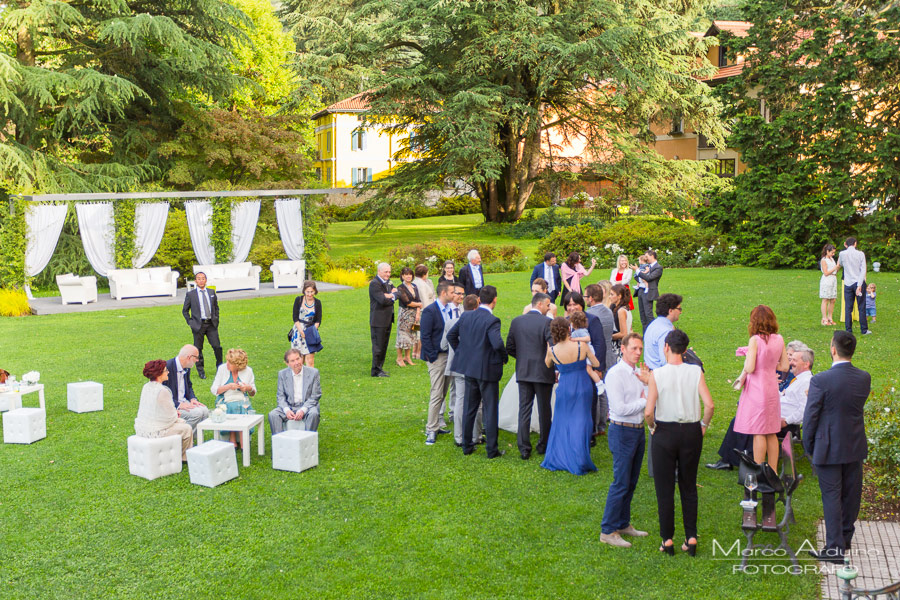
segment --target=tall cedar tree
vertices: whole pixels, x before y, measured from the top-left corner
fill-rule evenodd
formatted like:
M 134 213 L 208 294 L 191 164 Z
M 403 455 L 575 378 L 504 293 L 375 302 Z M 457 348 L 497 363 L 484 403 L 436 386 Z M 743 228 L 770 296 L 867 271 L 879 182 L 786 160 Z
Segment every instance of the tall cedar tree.
M 0 187 L 13 191 L 56 191 L 121 190 L 160 173 L 155 147 L 180 125 L 175 112 L 176 100 L 213 101 L 229 97 L 238 78 L 228 70 L 233 60 L 229 48 L 241 35 L 237 26 L 247 20 L 241 11 L 219 0 L 101 0 L 61 2 L 42 0 L 13 0 L 0 10 L 0 112 Z
M 412 135 L 410 144 L 398 151 L 399 166 L 386 178 L 371 184 L 379 191 L 374 201 L 376 218 L 386 215 L 394 202 L 420 197 L 423 191 L 461 180 L 477 192 L 487 221 L 513 221 L 520 217 L 542 169 L 542 131 L 552 126 L 584 136 L 591 153 L 614 161 L 627 160 L 638 166 L 648 150 L 642 135 L 651 119 L 682 114 L 697 130 L 721 142 L 720 106 L 698 77 L 709 72 L 703 59 L 708 41 L 688 35 L 690 23 L 706 8 L 706 0 L 521 0 L 449 2 L 442 0 L 345 1 L 329 16 L 291 13 L 301 45 L 301 74 L 352 73 L 361 65 L 372 68 L 366 124 L 383 127 L 387 132 Z M 680 171 L 663 169 L 667 177 Z
M 745 263 L 769 267 L 814 265 L 825 242 L 838 244 L 849 234 L 856 234 L 872 260 L 887 261 L 900 268 L 900 224 L 897 210 L 900 173 L 900 7 L 895 3 L 879 8 L 854 4 L 775 0 L 753 0 L 744 6 L 745 14 L 754 24 L 746 38 L 726 38 L 723 43 L 734 53 L 748 57 L 741 75 L 719 89 L 727 106 L 727 116 L 735 120 L 729 143 L 739 148 L 749 169 L 736 178 L 734 192 L 718 196 L 698 217 L 732 235 L 742 251 Z

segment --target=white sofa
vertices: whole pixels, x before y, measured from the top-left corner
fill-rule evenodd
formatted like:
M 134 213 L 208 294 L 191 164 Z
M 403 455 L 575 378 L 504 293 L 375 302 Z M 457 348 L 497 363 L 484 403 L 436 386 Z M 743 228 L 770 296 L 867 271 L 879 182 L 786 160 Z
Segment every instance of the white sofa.
M 91 276 L 81 277 L 68 273 L 61 275 L 57 275 L 56 280 L 61 296 L 63 305 L 77 303 L 86 304 L 90 302 L 96 302 L 98 298 L 96 276 Z
M 262 267 L 247 262 L 210 265 L 193 265 L 194 276 L 201 271 L 207 276 L 207 286 L 214 288 L 217 292 L 241 290 L 259 290 L 259 277 Z
M 158 296 L 170 296 L 175 297 L 177 293 L 177 281 L 180 274 L 178 271 L 172 271 L 171 267 L 165 266 L 141 269 L 111 269 L 107 275 L 110 286 L 110 297 L 119 300 L 126 298 Z
M 305 279 L 305 260 L 274 260 L 270 268 L 273 275 L 273 282 L 275 290 L 282 287 L 301 287 Z

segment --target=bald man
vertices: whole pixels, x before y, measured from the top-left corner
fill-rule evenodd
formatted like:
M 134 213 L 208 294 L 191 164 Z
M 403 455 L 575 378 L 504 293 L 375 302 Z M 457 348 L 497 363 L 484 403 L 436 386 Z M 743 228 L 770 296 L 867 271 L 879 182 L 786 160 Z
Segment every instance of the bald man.
M 190 345 L 185 345 L 176 357 L 167 361 L 166 365 L 170 375 L 165 383 L 171 390 L 175 407 L 182 418 L 195 430 L 198 423 L 209 416 L 208 408 L 197 400 L 190 379 L 190 369 L 199 361 L 199 352 L 196 346 Z

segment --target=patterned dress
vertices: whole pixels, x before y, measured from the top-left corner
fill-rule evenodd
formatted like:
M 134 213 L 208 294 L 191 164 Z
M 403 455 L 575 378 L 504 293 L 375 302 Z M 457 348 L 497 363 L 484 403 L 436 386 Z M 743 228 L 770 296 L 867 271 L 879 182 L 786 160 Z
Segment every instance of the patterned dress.
M 417 337 L 412 328 L 415 323 L 417 308 L 410 308 L 408 305 L 413 302 L 420 302 L 420 299 L 417 287 L 411 283 L 409 287 L 404 283 L 398 287 L 398 298 L 400 306 L 396 342 L 396 348 L 405 349 L 411 349 L 415 345 Z M 412 291 L 408 288 L 411 287 Z

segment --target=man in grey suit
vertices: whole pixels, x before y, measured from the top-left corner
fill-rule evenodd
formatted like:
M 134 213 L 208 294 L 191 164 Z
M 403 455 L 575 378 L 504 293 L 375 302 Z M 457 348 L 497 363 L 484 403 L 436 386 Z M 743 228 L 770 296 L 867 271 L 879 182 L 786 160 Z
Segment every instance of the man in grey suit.
M 657 253 L 653 250 L 649 250 L 645 255 L 649 261 L 648 265 L 640 270 L 635 277 L 642 284 L 637 293 L 639 302 L 639 312 L 644 334 L 655 317 L 653 302 L 659 298 L 658 286 L 659 280 L 663 273 L 663 269 L 657 261 Z
M 603 304 L 604 292 L 603 287 L 597 284 L 590 284 L 585 289 L 585 301 L 588 307 L 584 312 L 596 316 L 601 322 L 606 349 L 606 360 L 602 370 L 605 374 L 616 364 L 617 358 L 612 341 L 615 317 L 610 309 Z M 604 392 L 598 395 L 594 427 L 597 432 L 607 431 L 607 418 L 609 406 L 607 394 Z
M 448 352 L 448 359 L 445 373 L 450 379 L 449 391 L 450 417 L 454 424 L 453 430 L 456 447 L 463 447 L 463 433 L 465 376 L 461 373 L 450 370 L 455 352 L 447 340 L 447 333 L 455 325 L 464 309 L 464 302 L 465 294 L 463 285 L 458 283 L 451 286 L 451 301 L 454 306 L 453 317 L 446 322 L 440 345 L 441 349 Z M 473 437 L 477 443 L 481 443 L 481 432 L 483 427 L 481 410 L 479 410 L 473 430 Z M 472 310 L 477 307 L 477 299 L 474 299 L 473 305 L 467 309 Z
M 303 361 L 299 351 L 295 349 L 290 349 L 285 354 L 285 361 L 288 367 L 279 371 L 277 386 L 277 407 L 270 412 L 268 416 L 272 436 L 284 431 L 288 420 L 302 422 L 306 431 L 317 431 L 320 418 L 319 409 L 319 401 L 322 395 L 320 383 L 319 371 L 313 367 L 303 366 Z

